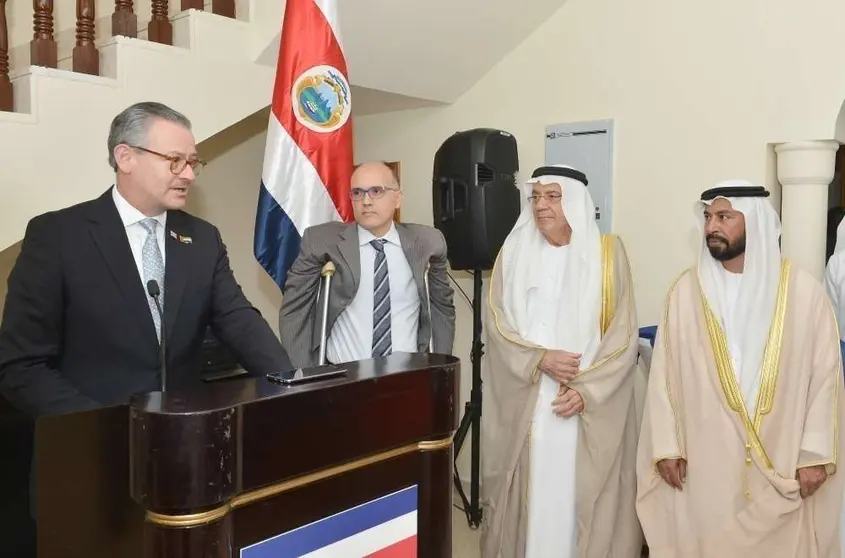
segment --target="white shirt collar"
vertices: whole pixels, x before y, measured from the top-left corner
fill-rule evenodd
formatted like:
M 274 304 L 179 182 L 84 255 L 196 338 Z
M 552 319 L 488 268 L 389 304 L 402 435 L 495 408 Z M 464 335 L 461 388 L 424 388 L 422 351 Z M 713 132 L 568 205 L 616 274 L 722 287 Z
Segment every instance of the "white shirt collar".
M 369 231 L 358 224 L 358 229 L 359 245 L 363 246 L 378 238 Z M 382 238 L 395 245 L 401 247 L 401 241 L 394 223 L 391 223 L 391 227 L 388 231 Z
M 129 203 L 120 193 L 116 185 L 112 187 L 113 199 L 123 224 L 127 228 L 147 218 L 143 213 Z M 163 231 L 166 224 L 167 212 L 151 217 L 159 222 Z

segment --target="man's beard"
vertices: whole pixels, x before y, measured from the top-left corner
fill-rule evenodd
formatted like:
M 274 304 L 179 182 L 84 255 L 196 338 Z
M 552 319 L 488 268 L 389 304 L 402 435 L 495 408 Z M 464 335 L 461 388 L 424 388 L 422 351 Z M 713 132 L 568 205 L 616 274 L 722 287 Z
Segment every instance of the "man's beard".
M 741 236 L 732 243 L 723 237 L 715 234 L 708 235 L 706 238 L 708 248 L 712 257 L 716 260 L 722 262 L 729 261 L 739 256 L 744 254 L 746 247 L 746 236 L 744 232 Z M 711 239 L 718 240 L 715 244 L 710 244 Z

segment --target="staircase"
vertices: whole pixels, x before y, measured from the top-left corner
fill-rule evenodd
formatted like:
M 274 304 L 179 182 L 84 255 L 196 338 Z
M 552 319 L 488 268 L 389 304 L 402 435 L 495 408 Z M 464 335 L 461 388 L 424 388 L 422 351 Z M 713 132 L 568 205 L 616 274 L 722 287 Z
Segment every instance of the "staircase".
M 54 0 L 14 1 L 0 0 L 0 224 L 0 251 L 21 240 L 29 218 L 95 197 L 113 183 L 113 173 L 107 163 L 106 140 L 111 119 L 126 106 L 142 100 L 161 101 L 191 117 L 197 142 L 202 141 L 269 105 L 275 74 L 274 64 L 256 62 L 278 35 L 284 2 L 265 0 L 184 0 L 177 9 L 165 0 L 146 0 L 148 17 L 134 11 L 133 0 L 76 0 L 76 18 L 62 12 L 54 13 Z M 72 28 L 55 32 L 56 23 L 76 19 Z M 58 0 L 62 11 L 74 7 L 72 0 Z M 33 39 L 22 43 L 20 37 Z
M 30 218 L 98 196 L 114 181 L 107 163 L 106 141 L 110 120 L 122 109 L 139 100 L 158 100 L 186 114 L 193 122 L 198 143 L 270 105 L 285 0 L 0 0 L 0 252 L 20 241 Z M 564 4 L 565 0 L 459 0 L 337 0 L 343 45 L 349 68 L 354 116 L 453 103 Z

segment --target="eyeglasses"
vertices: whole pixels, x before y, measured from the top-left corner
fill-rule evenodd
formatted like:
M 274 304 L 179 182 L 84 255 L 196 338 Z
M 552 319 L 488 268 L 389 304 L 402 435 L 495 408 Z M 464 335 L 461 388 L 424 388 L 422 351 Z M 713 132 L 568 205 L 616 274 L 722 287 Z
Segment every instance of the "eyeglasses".
M 174 175 L 178 175 L 182 173 L 188 165 L 190 165 L 195 176 L 198 176 L 207 163 L 199 159 L 193 159 L 189 160 L 182 156 L 173 156 L 164 154 L 139 146 L 129 145 L 131 148 L 151 154 L 170 161 L 170 170 Z
M 556 203 L 560 201 L 562 197 L 562 194 L 558 192 L 552 192 L 544 194 L 534 194 L 526 198 L 534 204 L 539 203 L 540 199 L 545 199 L 551 203 Z
M 369 188 L 352 188 L 350 191 L 350 198 L 354 201 L 359 201 L 363 200 L 365 195 L 369 195 L 370 199 L 380 199 L 385 195 L 387 191 L 398 191 L 398 188 L 390 188 L 382 186 L 373 186 Z

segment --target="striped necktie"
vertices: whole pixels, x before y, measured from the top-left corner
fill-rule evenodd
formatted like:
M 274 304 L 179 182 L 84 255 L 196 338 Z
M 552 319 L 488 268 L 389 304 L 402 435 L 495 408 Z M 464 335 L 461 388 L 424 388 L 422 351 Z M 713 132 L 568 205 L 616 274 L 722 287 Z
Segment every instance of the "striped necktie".
M 390 313 L 390 290 L 387 264 L 384 245 L 387 241 L 383 239 L 377 239 L 370 242 L 376 252 L 374 267 L 373 327 L 372 357 L 380 357 L 389 355 L 392 351 L 391 322 Z
M 142 262 L 144 277 L 144 284 L 151 280 L 155 280 L 159 284 L 160 294 L 159 300 L 163 310 L 164 304 L 164 263 L 157 239 L 156 232 L 158 221 L 152 218 L 148 218 L 141 221 L 140 224 L 148 233 L 142 249 Z M 161 319 L 156 307 L 155 302 L 152 297 L 147 296 L 147 301 L 151 311 L 156 331 L 159 341 L 161 341 Z

